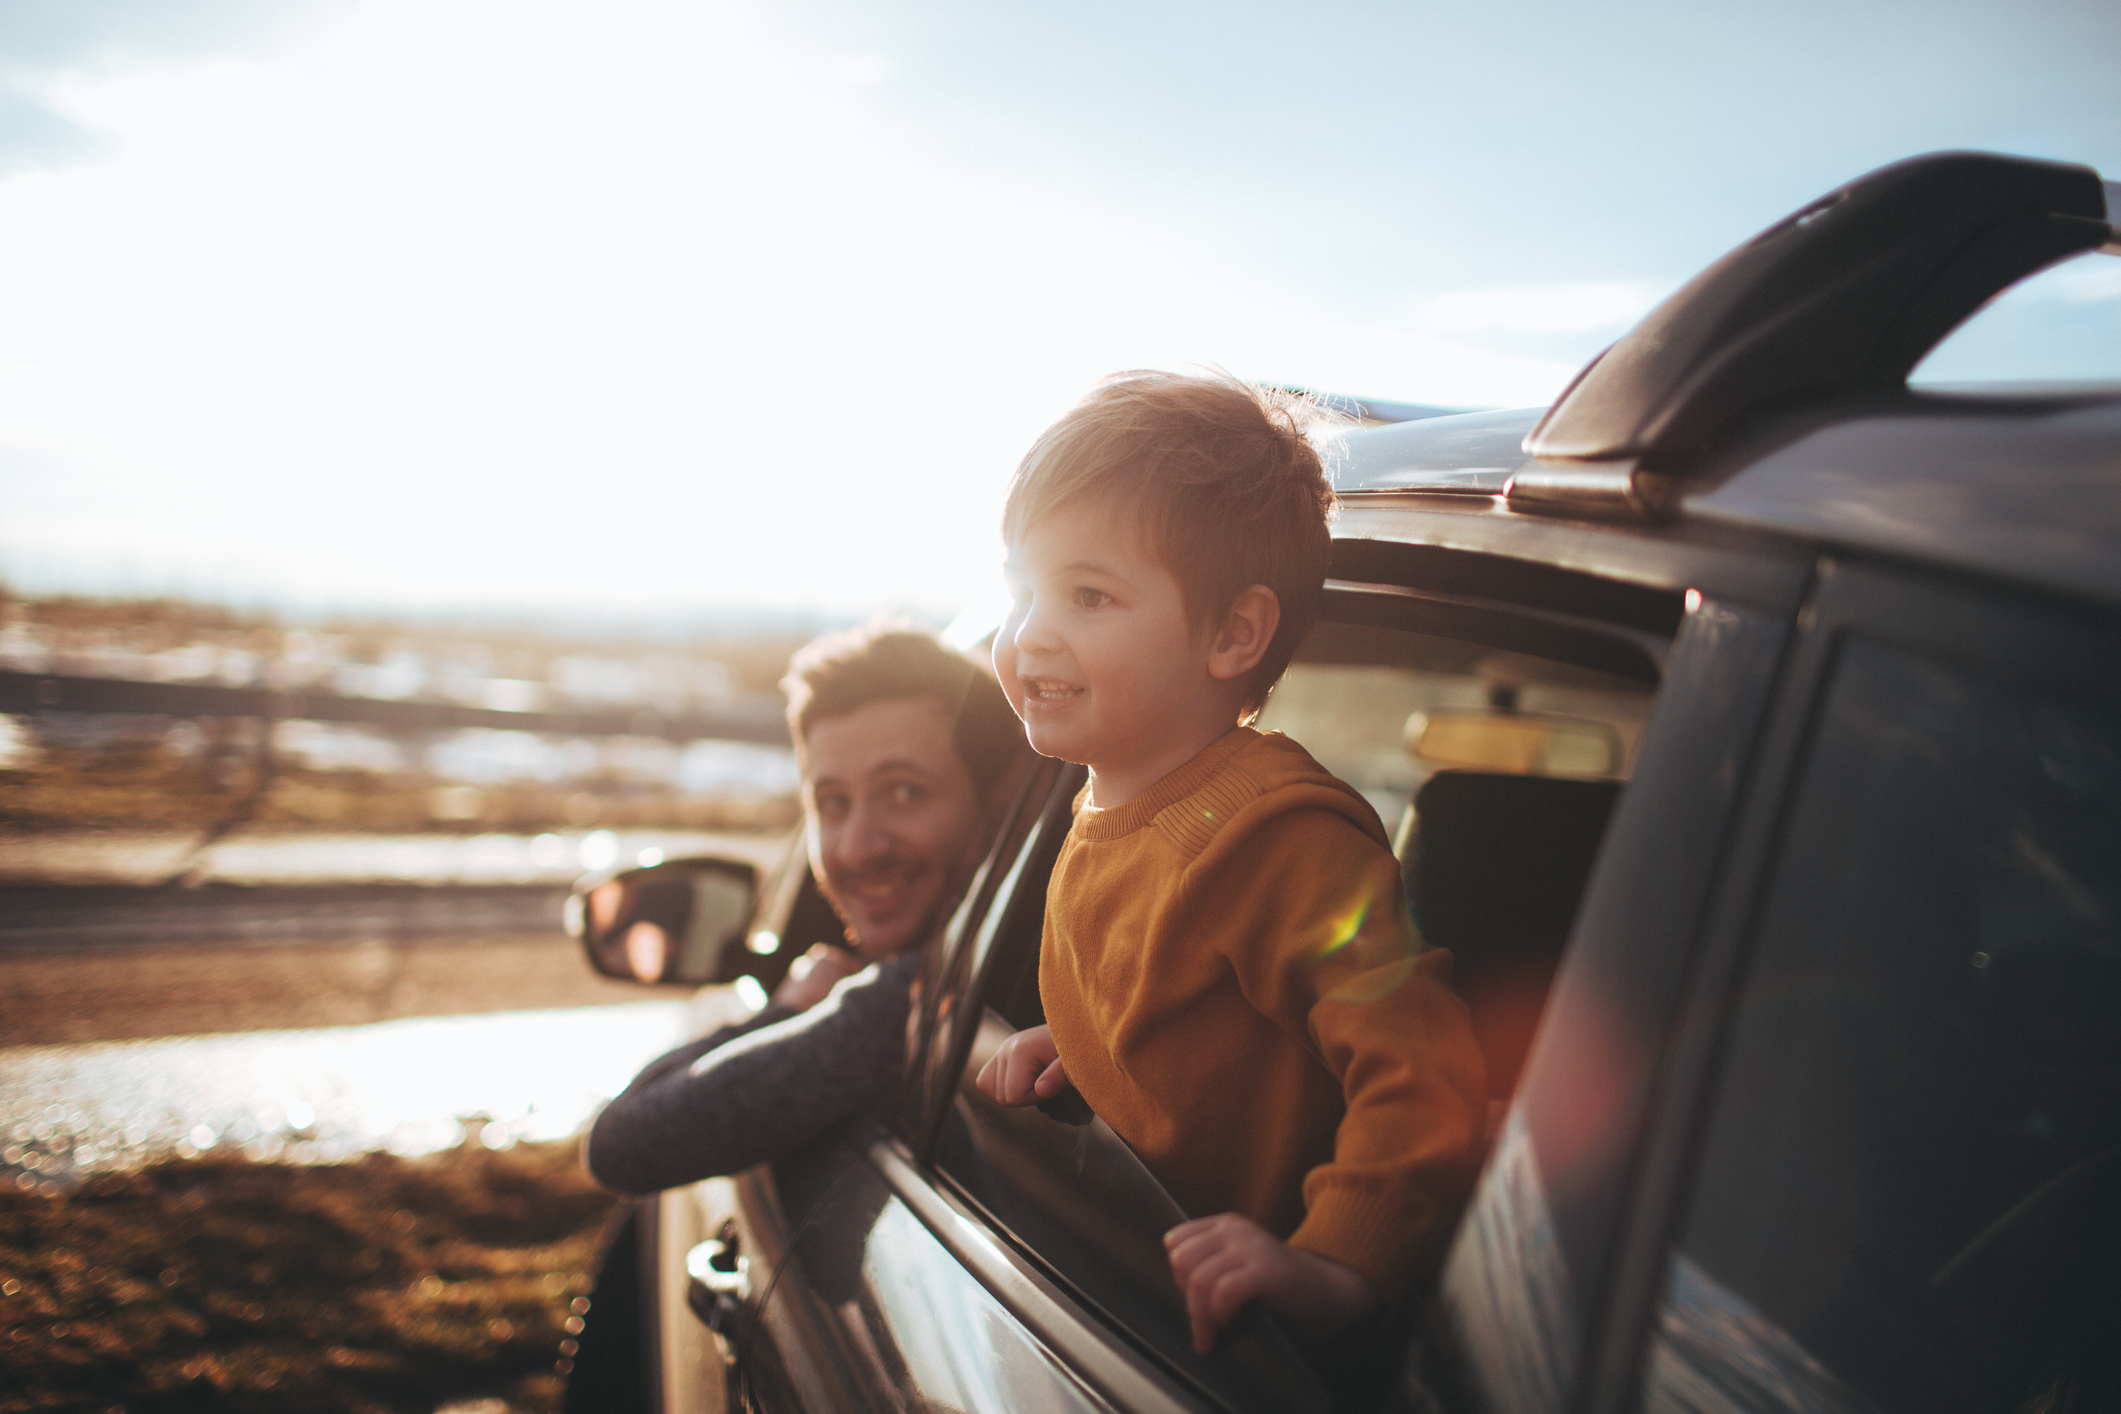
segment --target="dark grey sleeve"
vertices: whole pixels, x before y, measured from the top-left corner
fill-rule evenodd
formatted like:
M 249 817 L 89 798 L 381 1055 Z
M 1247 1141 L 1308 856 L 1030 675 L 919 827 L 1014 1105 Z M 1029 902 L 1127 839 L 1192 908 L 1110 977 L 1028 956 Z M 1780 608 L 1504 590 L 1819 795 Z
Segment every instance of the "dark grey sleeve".
M 725 1031 L 678 1048 L 651 1063 L 594 1121 L 584 1145 L 584 1161 L 599 1184 L 625 1193 L 650 1193 L 785 1157 L 865 1113 L 881 1111 L 897 1093 L 904 1068 L 905 1026 L 913 980 L 921 967 L 918 949 L 841 982 L 827 998 L 809 1010 L 729 1039 Z
M 629 1084 L 625 1094 L 645 1088 L 673 1072 L 683 1070 L 711 1050 L 800 1014 L 797 1010 L 776 1002 L 771 1002 L 746 1021 L 723 1026 L 705 1036 L 673 1049 L 645 1066 Z

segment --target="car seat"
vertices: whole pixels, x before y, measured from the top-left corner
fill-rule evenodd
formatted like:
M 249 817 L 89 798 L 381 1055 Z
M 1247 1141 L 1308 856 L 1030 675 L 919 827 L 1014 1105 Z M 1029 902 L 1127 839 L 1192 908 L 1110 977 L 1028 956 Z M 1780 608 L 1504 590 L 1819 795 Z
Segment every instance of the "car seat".
M 1451 770 L 1432 775 L 1416 795 L 1402 865 L 1408 899 L 1425 942 L 1454 953 L 1454 986 L 1467 1003 L 1487 1062 L 1491 1098 L 1506 1099 L 1514 1088 L 1621 782 Z

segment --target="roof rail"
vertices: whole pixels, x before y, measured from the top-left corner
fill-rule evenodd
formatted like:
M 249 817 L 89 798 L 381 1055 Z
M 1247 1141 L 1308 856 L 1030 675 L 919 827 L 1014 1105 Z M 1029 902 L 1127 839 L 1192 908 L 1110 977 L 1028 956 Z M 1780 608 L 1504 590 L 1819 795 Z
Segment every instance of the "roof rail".
M 1584 369 L 1523 441 L 1532 457 L 1581 462 L 1629 462 L 1667 475 L 1739 418 L 1773 404 L 1814 392 L 1898 386 L 1925 354 L 1987 299 L 2019 279 L 2066 256 L 2102 247 L 2121 252 L 2121 183 L 2106 183 L 2092 168 L 1978 152 L 1944 152 L 1885 166 L 1817 200 L 1723 257 L 1678 291 Z M 1529 499 L 1541 499 L 1536 482 L 1572 476 L 1565 466 L 1520 479 Z

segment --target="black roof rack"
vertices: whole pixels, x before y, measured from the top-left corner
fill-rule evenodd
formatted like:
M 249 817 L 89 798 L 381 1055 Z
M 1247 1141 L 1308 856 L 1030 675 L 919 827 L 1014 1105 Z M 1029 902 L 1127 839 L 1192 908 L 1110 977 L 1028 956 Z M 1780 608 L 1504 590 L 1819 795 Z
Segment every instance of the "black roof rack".
M 1946 152 L 1917 157 L 1878 169 L 1805 207 L 1711 265 L 1585 368 L 1523 441 L 1523 451 L 1540 460 L 1521 469 L 1510 487 L 1511 502 L 1585 502 L 1619 493 L 1641 509 L 1656 510 L 1655 485 L 1709 447 L 1719 433 L 1750 413 L 1812 393 L 1898 386 L 1931 348 L 1991 296 L 2033 271 L 2073 254 L 2102 247 L 2121 251 L 2121 183 L 2106 183 L 2092 168 L 1977 152 Z

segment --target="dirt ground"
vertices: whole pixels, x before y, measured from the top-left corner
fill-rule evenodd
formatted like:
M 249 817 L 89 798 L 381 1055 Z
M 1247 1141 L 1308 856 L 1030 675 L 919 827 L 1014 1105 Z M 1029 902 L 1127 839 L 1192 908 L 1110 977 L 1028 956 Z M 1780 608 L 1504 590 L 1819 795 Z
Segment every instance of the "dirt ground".
M 456 1401 L 535 1414 L 556 1411 L 582 1323 L 595 1297 L 590 1267 L 616 1200 L 587 1180 L 570 1144 L 523 1145 L 494 1153 L 476 1143 L 415 1161 L 374 1154 L 346 1164 L 308 1168 L 215 1156 L 96 1176 L 60 1197 L 0 1189 L 0 1413 L 125 1410 L 135 1414 L 296 1411 L 300 1414 L 423 1414 Z
M 599 1236 L 617 1201 L 586 1178 L 572 1142 L 489 1150 L 477 1143 L 417 1160 L 375 1153 L 336 1166 L 251 1162 L 225 1151 L 89 1177 L 68 1192 L 0 1186 L 0 1412 L 203 1411 L 425 1414 L 448 1405 L 529 1414 L 556 1412 L 592 1291 Z M 506 918 L 522 901 L 439 893 L 428 903 L 319 891 L 312 907 L 253 890 L 176 905 L 159 896 L 134 929 L 123 905 L 97 894 L 63 898 L 12 885 L 10 919 L 0 919 L 0 1047 L 369 1023 L 406 1017 L 627 1003 L 688 993 L 600 979 L 558 927 L 527 928 Z M 474 931 L 431 931 L 436 912 L 497 923 Z

